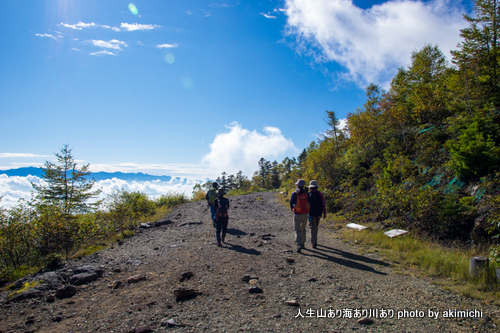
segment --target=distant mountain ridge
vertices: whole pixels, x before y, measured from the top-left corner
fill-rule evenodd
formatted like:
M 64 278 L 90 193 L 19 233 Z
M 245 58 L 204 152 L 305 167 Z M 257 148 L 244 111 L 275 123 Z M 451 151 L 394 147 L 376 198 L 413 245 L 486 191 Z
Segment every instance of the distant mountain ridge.
M 182 178 L 178 177 L 164 176 L 158 176 L 141 173 L 131 173 L 115 172 L 111 173 L 107 172 L 92 172 L 90 178 L 97 181 L 115 178 L 128 181 L 156 181 L 158 180 L 166 182 L 174 181 L 181 182 Z M 26 177 L 30 175 L 38 177 L 42 177 L 43 171 L 41 168 L 33 167 L 23 167 L 21 168 L 5 170 L 0 170 L 0 174 L 5 174 L 10 177 L 13 176 Z

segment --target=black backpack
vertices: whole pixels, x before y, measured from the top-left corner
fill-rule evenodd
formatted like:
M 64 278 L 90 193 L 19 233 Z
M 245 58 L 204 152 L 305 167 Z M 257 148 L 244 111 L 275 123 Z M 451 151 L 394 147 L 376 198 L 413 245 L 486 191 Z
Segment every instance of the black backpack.
M 217 204 L 216 220 L 219 220 L 219 217 L 224 218 L 228 218 L 228 216 L 229 200 L 226 198 L 218 198 L 217 200 L 218 206 Z
M 307 194 L 309 194 L 310 210 L 310 214 L 308 215 L 316 217 L 317 216 L 321 216 L 323 212 L 323 207 L 322 202 L 319 191 L 311 191 Z

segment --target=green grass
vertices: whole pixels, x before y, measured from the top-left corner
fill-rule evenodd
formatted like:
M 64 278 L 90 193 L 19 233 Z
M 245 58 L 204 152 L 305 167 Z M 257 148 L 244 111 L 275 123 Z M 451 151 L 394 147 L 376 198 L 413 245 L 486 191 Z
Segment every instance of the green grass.
M 480 299 L 500 305 L 500 284 L 496 279 L 495 272 L 496 264 L 490 263 L 489 269 L 479 276 L 474 278 L 469 276 L 469 268 L 470 258 L 476 256 L 488 256 L 487 253 L 472 249 L 461 249 L 444 247 L 431 240 L 414 237 L 410 233 L 391 238 L 383 234 L 385 230 L 375 230 L 375 224 L 363 224 L 372 228 L 359 231 L 345 227 L 345 223 L 340 223 L 342 227 L 341 234 L 344 241 L 352 241 L 367 252 L 377 252 L 384 258 L 394 263 L 397 271 L 403 274 L 408 274 L 431 277 L 435 283 L 462 295 Z

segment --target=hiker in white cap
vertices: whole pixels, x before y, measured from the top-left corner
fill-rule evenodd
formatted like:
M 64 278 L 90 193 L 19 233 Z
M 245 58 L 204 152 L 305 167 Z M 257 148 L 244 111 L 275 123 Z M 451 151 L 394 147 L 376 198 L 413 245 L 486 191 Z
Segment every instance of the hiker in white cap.
M 322 193 L 318 189 L 318 185 L 315 180 L 311 180 L 309 185 L 308 202 L 310 206 L 309 213 L 309 226 L 311 230 L 311 238 L 312 248 L 317 248 L 317 238 L 319 222 L 322 216 L 326 219 L 326 207 L 324 197 Z
M 299 179 L 296 184 L 297 189 L 292 194 L 290 200 L 290 207 L 294 214 L 294 225 L 296 238 L 297 252 L 300 253 L 304 246 L 306 239 L 306 228 L 307 224 L 309 207 L 307 191 L 308 190 L 304 189 L 305 181 L 301 179 Z

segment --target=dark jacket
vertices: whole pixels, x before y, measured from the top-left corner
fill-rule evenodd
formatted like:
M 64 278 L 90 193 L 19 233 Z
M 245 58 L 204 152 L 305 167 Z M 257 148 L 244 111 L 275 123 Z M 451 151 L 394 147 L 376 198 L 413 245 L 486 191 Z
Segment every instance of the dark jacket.
M 309 215 L 309 216 L 313 216 L 315 217 L 324 215 L 325 217 L 326 213 L 326 207 L 325 200 L 323 194 L 316 189 L 313 188 L 308 194 L 308 201 L 310 206 Z M 320 202 L 320 209 L 315 209 L 315 203 L 314 203 L 316 194 L 319 198 Z

